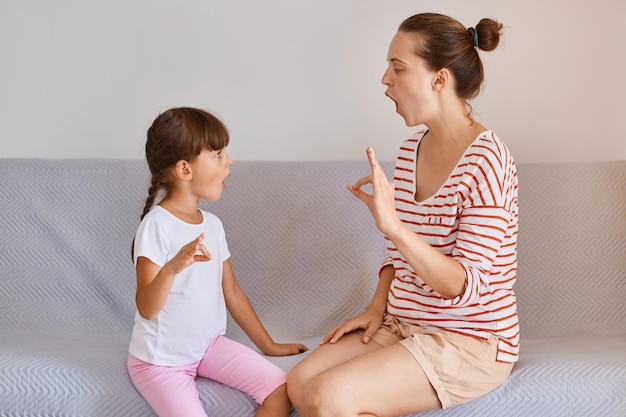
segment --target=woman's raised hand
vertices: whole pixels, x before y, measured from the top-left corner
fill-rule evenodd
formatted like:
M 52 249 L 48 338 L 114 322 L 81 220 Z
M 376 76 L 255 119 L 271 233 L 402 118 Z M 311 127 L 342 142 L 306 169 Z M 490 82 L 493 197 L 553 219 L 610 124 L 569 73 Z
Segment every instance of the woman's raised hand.
M 384 172 L 376 159 L 373 149 L 368 146 L 367 151 L 368 160 L 371 166 L 371 175 L 362 178 L 352 185 L 348 185 L 347 189 L 355 196 L 366 204 L 375 219 L 377 228 L 387 235 L 392 228 L 401 224 L 400 219 L 396 216 L 394 193 L 394 184 L 388 181 Z M 360 188 L 367 184 L 372 184 L 372 194 L 369 194 Z

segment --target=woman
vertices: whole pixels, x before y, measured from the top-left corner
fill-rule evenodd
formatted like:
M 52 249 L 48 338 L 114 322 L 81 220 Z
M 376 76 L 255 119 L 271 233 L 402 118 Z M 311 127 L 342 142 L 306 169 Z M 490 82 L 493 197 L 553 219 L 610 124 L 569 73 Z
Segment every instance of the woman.
M 347 188 L 368 206 L 387 243 L 387 255 L 382 264 L 375 294 L 363 313 L 333 328 L 313 353 L 292 369 L 288 377 L 288 395 L 301 416 L 397 416 L 461 404 L 483 395 L 499 386 L 509 375 L 518 356 L 519 334 L 515 295 L 512 288 L 516 278 L 517 256 L 517 178 L 515 164 L 505 145 L 490 131 L 473 118 L 467 101 L 478 94 L 483 80 L 483 67 L 477 49 L 491 51 L 498 45 L 502 25 L 492 19 L 482 19 L 475 28 L 468 29 L 452 18 L 436 14 L 418 14 L 407 19 L 401 24 L 389 47 L 387 68 L 381 81 L 387 88 L 385 94 L 395 102 L 397 111 L 409 126 L 420 126 L 419 131 L 400 146 L 393 183 L 387 180 L 370 147 L 367 151 L 372 173 Z M 360 189 L 365 184 L 372 184 L 372 195 Z

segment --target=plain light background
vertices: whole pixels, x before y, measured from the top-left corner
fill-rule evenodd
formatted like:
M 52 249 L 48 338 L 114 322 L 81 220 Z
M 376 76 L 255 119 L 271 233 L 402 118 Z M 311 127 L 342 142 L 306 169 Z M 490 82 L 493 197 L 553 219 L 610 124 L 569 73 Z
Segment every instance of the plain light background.
M 498 50 L 481 54 L 487 73 L 482 94 L 472 103 L 476 116 L 506 142 L 518 162 L 559 162 L 626 159 L 626 81 L 626 3 L 622 0 L 529 0 L 524 2 L 439 0 L 435 1 L 373 0 L 228 0 L 0 0 L 0 157 L 142 159 L 146 129 L 159 112 L 173 106 L 198 106 L 217 113 L 231 130 L 230 155 L 236 160 L 365 160 L 364 148 L 372 144 L 380 160 L 393 160 L 399 143 L 416 129 L 406 128 L 381 84 L 388 44 L 401 21 L 414 13 L 430 11 L 451 15 L 467 26 L 473 26 L 483 17 L 498 18 L 506 27 Z

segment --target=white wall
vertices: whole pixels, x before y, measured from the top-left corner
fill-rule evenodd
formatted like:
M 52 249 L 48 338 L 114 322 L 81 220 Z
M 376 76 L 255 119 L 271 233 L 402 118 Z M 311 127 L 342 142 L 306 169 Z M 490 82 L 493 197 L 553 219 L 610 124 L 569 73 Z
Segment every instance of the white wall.
M 621 0 L 529 0 L 524 2 L 440 0 L 436 1 L 324 0 L 104 0 L 0 0 L 0 157 L 73 158 L 77 157 L 142 158 L 146 128 L 159 112 L 173 106 L 186 105 L 202 107 L 218 113 L 230 127 L 232 137 L 229 152 L 234 159 L 295 160 L 364 158 L 364 147 L 373 144 L 380 159 L 393 160 L 398 143 L 410 133 L 384 94 L 381 80 L 388 44 L 401 20 L 417 12 L 434 11 L 452 15 L 470 27 L 483 17 L 496 17 L 506 25 L 502 46 L 492 53 L 483 53 L 487 74 L 483 93 L 473 104 L 480 121 L 495 130 L 510 147 L 518 162 L 567 161 L 626 159 L 626 81 L 625 2 Z

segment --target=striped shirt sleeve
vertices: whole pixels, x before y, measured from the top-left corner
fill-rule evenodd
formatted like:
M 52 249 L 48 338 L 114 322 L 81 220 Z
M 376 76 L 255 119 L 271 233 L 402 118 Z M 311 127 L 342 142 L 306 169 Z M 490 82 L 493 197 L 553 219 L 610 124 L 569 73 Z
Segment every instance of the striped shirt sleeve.
M 517 191 L 515 172 L 512 168 L 513 162 L 505 150 L 499 148 L 499 143 L 491 138 L 480 138 L 465 156 L 465 162 L 459 165 L 455 171 L 462 171 L 457 192 L 463 195 L 462 206 L 459 216 L 456 244 L 452 252 L 452 257 L 462 265 L 466 278 L 466 291 L 451 302 L 455 305 L 466 305 L 477 302 L 483 288 L 490 286 L 495 260 L 507 256 L 512 263 L 516 254 L 502 247 L 509 238 L 510 226 L 516 217 Z

